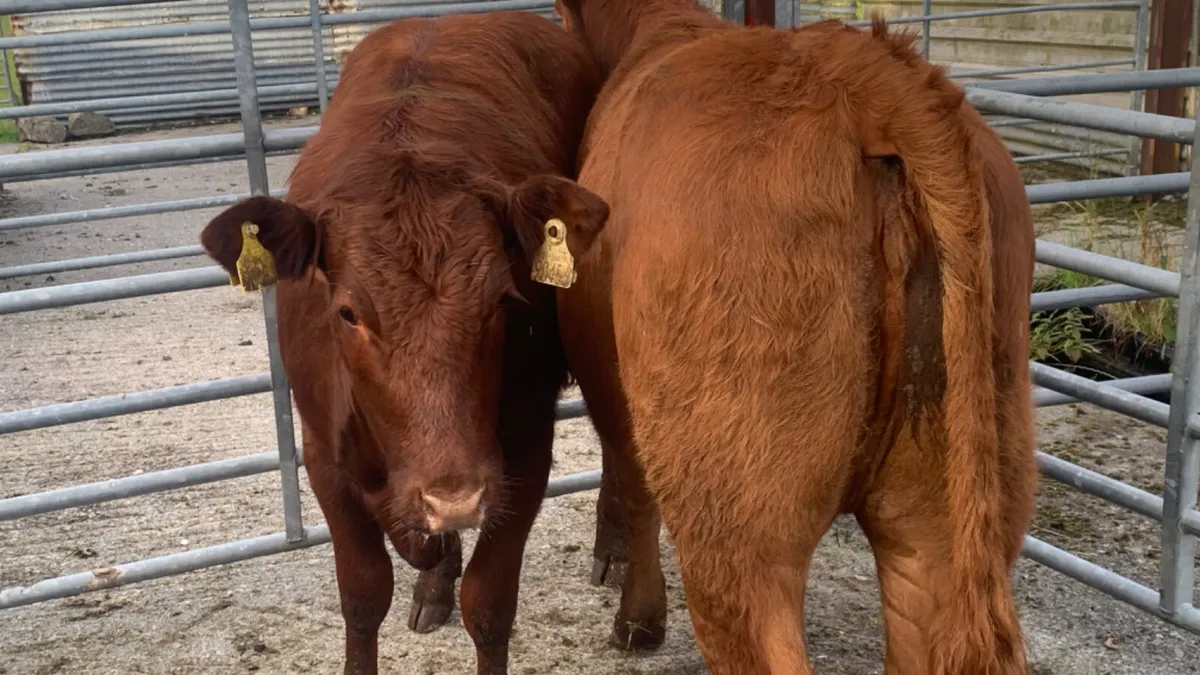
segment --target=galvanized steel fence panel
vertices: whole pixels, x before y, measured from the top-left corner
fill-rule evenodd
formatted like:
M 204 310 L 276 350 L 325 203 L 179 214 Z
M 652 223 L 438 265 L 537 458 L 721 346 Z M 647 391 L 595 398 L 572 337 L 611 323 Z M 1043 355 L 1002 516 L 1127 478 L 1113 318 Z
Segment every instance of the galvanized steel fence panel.
M 1032 203 L 1140 194 L 1190 191 L 1183 273 L 1163 270 L 1039 240 L 1038 261 L 1114 281 L 1113 285 L 1034 294 L 1033 310 L 1179 296 L 1181 311 L 1175 374 L 1099 383 L 1031 362 L 1036 406 L 1086 401 L 1168 429 L 1163 498 L 1039 451 L 1038 466 L 1042 474 L 1161 522 L 1164 550 L 1160 593 L 1029 536 L 1025 538 L 1024 555 L 1190 631 L 1200 633 L 1200 612 L 1192 606 L 1195 539 L 1200 532 L 1200 514 L 1195 510 L 1200 454 L 1200 363 L 1197 303 L 1200 299 L 1200 167 L 1193 165 L 1193 172 L 1030 186 L 1027 191 Z M 2 413 L 0 434 L 268 391 L 273 393 L 278 447 L 274 451 L 75 486 L 0 500 L 0 521 L 271 471 L 280 471 L 284 532 L 62 577 L 0 591 L 0 610 L 325 543 L 330 537 L 324 525 L 305 526 L 300 508 L 298 471 L 304 457 L 294 442 L 288 384 L 278 353 L 273 289 L 261 293 L 268 340 L 267 373 Z M 202 60 L 237 98 L 233 108 L 241 117 L 244 133 L 0 156 L 0 180 L 31 180 L 70 173 L 101 173 L 144 164 L 201 162 L 214 158 L 245 158 L 252 194 L 269 194 L 264 158 L 270 153 L 300 148 L 314 128 L 262 132 L 261 115 L 276 95 L 293 102 L 305 92 L 272 90 L 271 78 L 289 68 L 316 73 L 316 62 L 301 60 L 300 26 L 308 26 L 308 56 L 323 50 L 333 62 L 341 51 L 312 48 L 313 35 L 327 27 L 430 12 L 430 5 L 394 0 L 351 0 L 331 16 L 305 15 L 318 6 L 309 0 L 285 3 L 281 0 L 180 0 L 161 7 L 198 19 L 210 37 L 224 20 L 213 8 L 226 10 L 233 37 L 228 59 Z M 1074 103 L 1052 103 L 1033 97 L 1088 91 L 1120 91 L 1138 87 L 1200 86 L 1200 68 L 1131 76 L 1127 74 L 1037 78 L 1011 83 L 971 85 L 967 96 L 980 109 L 1125 134 L 1166 138 L 1190 144 L 1198 138 L 1196 122 Z M 0 315 L 225 285 L 225 272 L 211 267 L 0 293 Z M 231 203 L 237 195 L 0 220 L 0 231 L 219 206 Z M 82 269 L 199 254 L 194 245 L 161 250 L 25 265 L 0 271 L 0 279 L 51 269 Z M 552 479 L 546 497 L 597 487 L 598 470 Z M 456 11 L 487 11 L 489 7 L 547 12 L 551 3 L 499 0 L 493 3 L 445 4 Z M 102 8 L 106 0 L 41 0 L 61 8 L 120 18 L 135 14 Z M 52 36 L 57 25 L 93 31 L 97 25 L 63 15 L 23 22 Z M 283 12 L 285 4 L 291 18 L 266 18 L 259 25 L 297 33 L 258 31 L 252 49 L 250 10 Z M 587 414 L 582 400 L 560 403 L 559 420 Z M 29 0 L 0 0 L 0 10 L 25 11 L 38 6 Z M 48 47 L 27 47 L 26 73 L 37 73 L 40 62 L 30 56 Z M 723 15 L 737 15 L 740 2 L 717 3 Z M 1171 406 L 1145 397 L 1170 390 Z M 933 22 L 953 16 L 904 18 L 898 22 Z M 186 37 L 182 39 L 199 56 L 201 40 Z M 139 41 L 140 49 L 158 49 L 158 41 Z M 1045 6 L 1006 10 L 1012 12 L 1048 11 Z M 981 10 L 958 15 L 996 15 L 998 10 Z M 345 30 L 354 44 L 365 31 Z M 120 40 L 101 43 L 100 51 L 120 46 Z M 1144 7 L 1140 3 L 1118 2 L 1103 4 Z M 340 28 L 331 29 L 333 48 Z M 95 71 L 92 87 L 105 75 Z M 136 78 L 116 81 L 126 88 Z M 140 109 L 131 105 L 128 120 Z

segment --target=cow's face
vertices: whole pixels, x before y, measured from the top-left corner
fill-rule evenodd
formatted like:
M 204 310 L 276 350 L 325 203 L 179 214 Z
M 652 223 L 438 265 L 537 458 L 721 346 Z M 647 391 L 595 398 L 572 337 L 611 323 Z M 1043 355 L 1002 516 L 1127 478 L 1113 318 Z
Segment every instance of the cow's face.
M 603 225 L 609 208 L 602 200 L 570 181 L 556 176 L 538 176 L 513 189 L 495 185 L 454 193 L 402 193 L 382 204 L 343 204 L 312 215 L 284 201 L 260 196 L 239 202 L 212 220 L 200 237 L 210 255 L 233 274 L 241 247 L 241 223 L 255 222 L 263 246 L 270 251 L 280 278 L 307 284 L 326 309 L 319 318 L 339 359 L 323 370 L 337 380 L 327 383 L 331 416 L 338 420 L 338 461 L 362 491 L 365 500 L 391 531 L 437 533 L 480 526 L 498 499 L 504 467 L 496 434 L 506 325 L 515 313 L 536 311 L 520 293 L 512 269 L 528 270 L 527 260 L 542 245 L 545 221 L 558 217 L 567 226 L 567 244 L 573 255 L 581 256 Z M 353 443 L 355 435 L 367 435 L 369 442 Z

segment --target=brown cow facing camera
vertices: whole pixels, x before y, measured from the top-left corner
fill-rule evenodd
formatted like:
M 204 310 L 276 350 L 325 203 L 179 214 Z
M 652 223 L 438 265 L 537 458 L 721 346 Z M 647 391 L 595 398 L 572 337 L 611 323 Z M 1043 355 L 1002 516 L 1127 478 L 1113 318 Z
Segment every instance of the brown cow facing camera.
M 463 623 L 476 644 L 479 674 L 505 674 L 525 542 L 549 480 L 556 400 L 568 373 L 558 331 L 553 288 L 531 281 L 531 255 L 542 245 L 547 219 L 559 218 L 567 229 L 566 246 L 575 257 L 583 254 L 606 222 L 607 204 L 572 182 L 577 145 L 599 82 L 598 72 L 586 51 L 551 21 L 523 11 L 399 21 L 372 32 L 351 52 L 318 133 L 307 143 L 292 173 L 286 199 L 250 197 L 213 218 L 200 235 L 205 250 L 232 275 L 243 248 L 242 223 L 253 223 L 276 268 L 280 348 L 302 423 L 305 471 L 330 529 L 346 633 L 345 673 L 376 674 L 378 630 L 391 605 L 394 575 L 384 538 L 420 573 L 408 625 L 421 633 L 443 624 L 450 614 L 463 557 L 458 529 L 481 528 L 476 550 L 462 577 L 460 595 Z
M 697 642 L 712 675 L 796 675 L 812 672 L 804 640 L 804 603 L 811 556 L 838 514 L 854 514 L 874 549 L 884 615 L 887 675 L 1023 675 L 1029 671 L 1009 578 L 1031 516 L 1036 482 L 1027 344 L 1034 252 L 1032 216 L 1019 171 L 1000 140 L 943 72 L 913 51 L 910 36 L 890 35 L 880 21 L 868 32 L 829 20 L 790 31 L 739 27 L 716 18 L 694 0 L 558 0 L 565 27 L 590 49 L 607 79 L 593 109 L 580 153 L 579 183 L 612 205 L 610 221 L 578 268 L 579 283 L 558 294 L 560 323 L 568 358 L 604 445 L 605 470 L 628 529 L 628 567 L 612 639 L 624 648 L 654 648 L 663 642 L 666 605 L 658 546 L 660 516 L 675 542 Z

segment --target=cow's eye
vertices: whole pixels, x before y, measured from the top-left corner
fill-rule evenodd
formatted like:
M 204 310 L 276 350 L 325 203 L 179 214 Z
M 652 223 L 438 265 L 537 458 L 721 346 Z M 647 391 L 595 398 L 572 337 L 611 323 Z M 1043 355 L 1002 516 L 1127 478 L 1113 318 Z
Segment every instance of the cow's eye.
M 347 323 L 351 325 L 357 325 L 359 321 L 357 316 L 351 308 L 343 305 L 338 310 L 338 315 Z

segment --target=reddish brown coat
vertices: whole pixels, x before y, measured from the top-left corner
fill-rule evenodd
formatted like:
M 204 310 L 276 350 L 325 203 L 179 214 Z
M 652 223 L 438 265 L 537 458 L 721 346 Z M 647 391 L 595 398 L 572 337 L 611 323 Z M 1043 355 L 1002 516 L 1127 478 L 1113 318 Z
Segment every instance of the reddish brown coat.
M 579 138 L 598 83 L 598 72 L 584 49 L 552 23 L 525 12 L 400 21 L 372 32 L 351 52 L 319 131 L 307 144 L 292 174 L 286 200 L 254 197 L 224 211 L 205 228 L 201 240 L 210 254 L 231 272 L 241 250 L 240 223 L 254 221 L 279 273 L 278 301 L 281 351 L 303 425 L 305 468 L 331 531 L 346 631 L 346 673 L 376 673 L 378 631 L 392 598 L 392 566 L 384 545 L 387 537 L 407 561 L 420 570 L 409 627 L 430 631 L 448 618 L 462 561 L 458 529 L 482 525 L 481 538 L 461 583 L 463 621 L 476 644 L 480 674 L 504 674 L 524 544 L 548 480 L 555 402 L 566 372 L 551 289 L 530 281 L 529 255 L 541 244 L 544 220 L 556 216 L 568 222 L 570 250 L 581 256 L 605 221 L 607 205 L 571 182 Z
M 803 601 L 811 553 L 838 513 L 854 513 L 870 538 L 878 565 L 886 620 L 888 672 L 928 675 L 1017 675 L 1028 671 L 1008 578 L 1031 514 L 1036 480 L 1027 361 L 1027 337 L 1034 248 L 1030 210 L 1018 171 L 1002 145 L 941 71 L 919 58 L 907 38 L 822 21 L 793 31 L 741 28 L 719 21 L 691 0 L 559 0 L 565 23 L 591 50 L 609 77 L 593 111 L 581 155 L 580 182 L 612 205 L 611 221 L 580 268 L 579 286 L 559 294 L 560 321 L 571 364 L 606 446 L 605 458 L 629 528 L 629 566 L 614 638 L 626 646 L 656 646 L 662 639 L 664 612 L 656 504 L 676 543 L 699 646 L 713 675 L 811 673 L 803 638 Z

